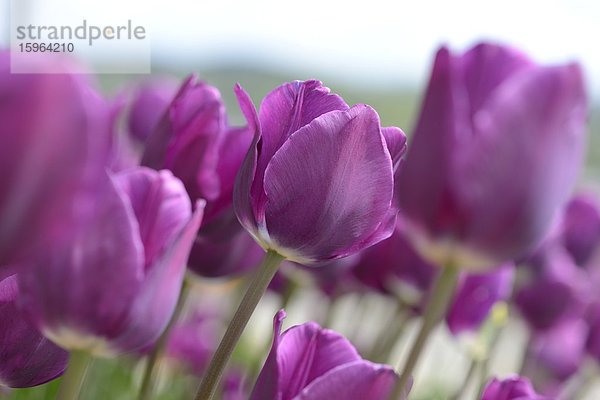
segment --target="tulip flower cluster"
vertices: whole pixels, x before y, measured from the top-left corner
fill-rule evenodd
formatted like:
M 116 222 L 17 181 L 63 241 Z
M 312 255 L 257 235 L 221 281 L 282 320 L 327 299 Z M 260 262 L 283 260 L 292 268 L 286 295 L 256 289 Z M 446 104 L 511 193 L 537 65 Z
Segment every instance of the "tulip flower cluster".
M 119 367 L 141 400 L 160 393 L 171 398 L 276 400 L 429 399 L 431 384 L 417 367 L 431 340 L 453 340 L 472 362 L 462 379 L 443 389 L 443 398 L 494 400 L 566 399 L 581 393 L 600 360 L 600 199 L 592 190 L 573 192 L 583 161 L 588 102 L 580 65 L 539 65 L 517 49 L 485 42 L 458 55 L 443 46 L 437 53 L 415 126 L 407 135 L 398 127 L 384 126 L 376 110 L 365 104 L 351 105 L 317 80 L 288 82 L 271 90 L 257 106 L 239 83 L 232 90 L 240 107 L 227 108 L 218 89 L 192 75 L 180 84 L 169 78 L 126 85 L 116 100 L 104 96 L 71 59 L 35 56 L 21 62 L 54 64 L 64 74 L 11 74 L 9 51 L 0 51 L 0 396 L 39 394 L 33 386 L 57 386 L 59 400 L 94 398 L 94 388 L 111 386 L 111 382 L 97 382 L 99 365 L 89 363 L 94 356 Z M 508 317 L 524 321 L 529 339 L 524 350 L 513 343 L 514 359 L 523 359 L 522 369 L 509 376 L 496 376 L 489 368 L 495 348 L 504 335 L 515 333 Z M 249 333 L 243 333 L 256 308 L 261 316 L 274 316 L 272 341 L 257 317 Z M 284 307 L 297 324 L 283 331 Z M 246 120 L 242 126 L 232 125 L 229 115 L 237 112 Z M 281 304 L 271 309 L 262 299 L 266 292 Z M 351 312 L 339 311 L 348 300 L 356 302 Z M 402 334 L 408 325 L 417 329 L 408 339 Z M 298 320 L 305 311 L 316 321 Z M 383 313 L 369 307 L 373 298 Z

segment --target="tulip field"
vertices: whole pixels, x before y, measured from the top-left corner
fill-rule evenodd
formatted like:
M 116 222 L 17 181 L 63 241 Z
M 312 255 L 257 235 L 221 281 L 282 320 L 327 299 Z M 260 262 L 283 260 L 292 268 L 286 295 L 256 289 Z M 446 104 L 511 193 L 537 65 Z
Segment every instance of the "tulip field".
M 584 66 L 577 61 L 543 63 L 522 50 L 499 42 L 482 42 L 466 48 L 442 46 L 432 55 L 426 82 L 417 92 L 359 88 L 321 80 L 245 70 L 165 71 L 146 76 L 94 76 L 70 56 L 19 55 L 0 49 L 0 400 L 180 400 L 594 400 L 600 398 L 600 113 L 591 96 Z M 21 65 L 52 63 L 58 74 L 11 73 L 10 57 L 21 57 Z

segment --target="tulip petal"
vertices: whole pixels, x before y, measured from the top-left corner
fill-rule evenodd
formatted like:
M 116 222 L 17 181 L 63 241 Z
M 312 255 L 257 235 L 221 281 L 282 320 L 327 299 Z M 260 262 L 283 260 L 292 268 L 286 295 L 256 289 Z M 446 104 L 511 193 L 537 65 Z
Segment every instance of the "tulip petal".
M 164 168 L 171 170 L 184 184 L 192 200 L 201 199 L 214 200 L 219 194 L 220 187 L 216 171 L 220 141 L 220 134 L 225 128 L 226 119 L 224 106 L 220 94 L 217 89 L 202 82 L 197 83 L 193 76 L 185 82 L 170 105 L 164 120 L 159 125 L 149 140 L 141 164 L 157 169 Z
M 512 75 L 529 67 L 533 67 L 534 63 L 524 54 L 517 50 L 508 47 L 495 44 L 486 43 L 482 43 L 477 45 L 468 51 L 461 57 L 459 61 L 462 66 L 462 71 L 467 93 L 469 97 L 471 115 L 474 115 L 478 110 L 482 108 L 494 90 L 506 79 Z
M 131 136 L 141 142 L 145 142 L 157 126 L 175 95 L 177 91 L 177 85 L 171 80 L 167 79 L 163 79 L 145 83 L 136 90 L 128 117 L 128 128 Z
M 67 73 L 73 67 L 59 58 L 27 58 L 19 61 L 60 62 L 55 68 L 64 68 L 64 74 L 11 74 L 9 57 L 19 57 L 6 51 L 0 51 L 0 142 L 0 233 L 0 269 L 16 262 L 31 251 L 37 241 L 46 239 L 46 227 L 54 223 L 64 211 L 70 209 L 73 192 L 92 175 L 103 171 L 108 152 L 110 135 L 107 105 L 93 92 L 88 81 L 80 75 L 71 75 Z
M 291 399 L 310 383 L 330 370 L 340 365 L 361 360 L 359 355 L 350 342 L 338 333 L 320 327 L 315 323 L 310 322 L 288 329 L 281 337 L 278 350 L 278 358 L 280 377 L 280 387 L 284 390 L 282 399 Z
M 318 117 L 328 112 L 336 110 L 347 110 L 348 106 L 340 97 L 330 92 L 329 88 L 322 86 L 321 81 L 310 80 L 286 83 L 269 93 L 263 100 L 260 107 L 259 118 L 261 125 L 261 134 L 260 151 L 255 178 L 252 187 L 252 196 L 255 214 L 260 226 L 264 221 L 264 207 L 266 200 L 263 185 L 265 173 L 268 163 L 277 151 L 287 140 L 294 133 Z
M 562 236 L 565 247 L 573 258 L 577 265 L 585 267 L 589 260 L 593 259 L 593 255 L 600 247 L 600 207 L 596 199 L 591 196 L 579 195 L 571 200 L 567 206 L 565 211 Z
M 157 261 L 151 266 L 138 294 L 130 307 L 127 326 L 114 343 L 116 347 L 128 351 L 141 348 L 155 341 L 166 327 L 175 309 L 179 296 L 186 268 L 186 262 L 192 245 L 201 222 L 205 203 L 202 199 L 196 203 L 196 208 L 191 218 L 180 233 Z
M 513 264 L 507 264 L 497 268 L 490 272 L 481 274 L 469 274 L 459 286 L 457 293 L 447 314 L 446 319 L 449 329 L 453 334 L 457 334 L 463 331 L 474 331 L 478 329 L 485 319 L 496 302 L 507 299 L 511 292 L 514 276 L 515 268 Z
M 465 146 L 463 157 L 456 160 L 461 173 L 456 175 L 456 196 L 460 198 L 462 209 L 469 210 L 471 220 L 464 239 L 474 247 L 494 255 L 498 260 L 509 259 L 522 254 L 536 244 L 549 228 L 557 211 L 567 199 L 576 175 L 581 165 L 587 104 L 580 68 L 574 65 L 528 70 L 513 77 L 498 88 L 493 98 L 473 117 L 474 137 L 470 146 Z
M 403 131 L 399 128 L 395 127 L 385 127 L 380 129 L 383 135 L 394 166 L 394 170 L 396 170 L 402 158 L 406 152 L 407 148 L 407 140 L 406 136 Z
M 6 385 L 13 388 L 22 388 L 36 386 L 47 382 L 61 375 L 66 367 L 68 357 L 68 353 L 45 338 L 25 317 L 22 311 L 17 308 L 16 303 L 18 295 L 17 278 L 12 276 L 0 281 L 0 385 Z
M 463 219 L 452 193 L 455 149 L 463 136 L 470 137 L 470 123 L 465 119 L 468 114 L 468 103 L 464 95 L 459 97 L 458 80 L 459 71 L 455 64 L 455 60 L 446 48 L 442 48 L 437 53 L 426 94 L 405 163 L 400 171 L 396 188 L 401 210 L 412 222 L 423 226 L 434 237 L 447 235 L 457 228 Z
M 18 275 L 22 304 L 37 326 L 62 347 L 72 349 L 84 348 L 91 351 L 103 351 L 107 349 L 91 349 L 84 346 L 95 345 L 103 346 L 102 338 L 111 339 L 118 335 L 128 324 L 127 316 L 132 302 L 137 295 L 144 277 L 144 254 L 137 221 L 126 197 L 107 176 L 104 181 L 98 183 L 97 191 L 90 193 L 78 203 L 70 219 L 62 222 L 69 228 L 59 237 L 53 238 L 52 246 L 33 255 L 32 265 L 26 265 Z M 100 338 L 90 345 L 89 338 Z
M 372 363 L 364 360 L 360 360 L 338 366 L 313 381 L 298 395 L 293 398 L 295 400 L 320 400 L 343 399 L 354 399 L 387 400 L 391 393 L 398 378 L 393 369 L 387 366 Z M 406 394 L 400 399 L 407 399 Z
M 273 320 L 273 337 L 272 346 L 264 365 L 258 377 L 249 399 L 250 400 L 275 399 L 281 400 L 281 393 L 279 392 L 280 382 L 280 377 L 281 373 L 278 360 L 278 352 L 281 336 L 281 330 L 286 314 L 283 309 L 277 312 Z
M 256 173 L 258 152 L 258 144 L 261 135 L 260 130 L 260 124 L 256 110 L 249 96 L 241 86 L 237 84 L 234 89 L 241 109 L 248 123 L 248 129 L 253 135 L 253 139 L 248 150 L 236 177 L 233 196 L 233 203 L 236 215 L 240 223 L 250 234 L 255 235 L 258 230 L 257 223 L 251 199 L 251 187 Z
M 145 250 L 145 260 L 146 268 L 153 264 L 155 260 L 174 239 L 179 233 L 191 216 L 191 204 L 186 191 L 181 182 L 165 169 L 159 172 L 144 167 L 140 167 L 117 174 L 115 178 L 120 187 L 128 196 L 139 225 L 141 239 Z
M 379 126 L 379 118 L 373 109 L 364 105 L 358 105 L 347 111 L 334 111 L 317 118 L 291 136 L 273 157 L 265 173 L 265 190 L 268 201 L 266 205 L 266 226 L 274 248 L 294 261 L 303 263 L 346 256 L 361 248 L 365 242 L 372 242 L 372 236 L 381 225 L 381 221 L 389 217 L 393 186 L 392 163 Z
M 207 204 L 203 221 L 203 225 L 210 223 L 226 209 L 231 207 L 234 189 L 234 184 L 237 174 L 253 140 L 254 130 L 244 127 L 242 128 L 229 128 L 224 132 L 219 151 L 219 157 L 216 170 L 220 183 L 220 190 L 218 198 Z

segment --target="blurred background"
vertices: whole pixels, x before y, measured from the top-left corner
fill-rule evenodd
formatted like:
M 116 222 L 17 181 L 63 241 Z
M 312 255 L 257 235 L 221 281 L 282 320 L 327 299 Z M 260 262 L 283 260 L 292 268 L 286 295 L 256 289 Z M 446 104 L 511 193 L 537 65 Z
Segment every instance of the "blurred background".
M 515 0 L 391 1 L 307 0 L 296 2 L 283 0 L 145 1 L 110 0 L 99 2 L 79 0 L 89 11 L 89 16 L 100 15 L 143 20 L 150 35 L 152 74 L 181 78 L 193 72 L 221 90 L 233 121 L 242 124 L 241 115 L 233 97 L 232 86 L 239 81 L 257 102 L 270 90 L 287 80 L 317 78 L 350 103 L 368 103 L 378 111 L 384 125 L 398 125 L 410 136 L 434 52 L 443 43 L 461 52 L 479 40 L 498 41 L 518 47 L 541 63 L 561 63 L 576 60 L 582 64 L 586 73 L 592 104 L 587 166 L 581 180 L 581 186 L 599 186 L 600 168 L 600 2 L 593 0 Z M 445 398 L 435 394 L 436 387 L 456 384 L 470 363 L 459 344 L 440 331 L 437 340 L 429 350 L 420 372 L 436 383 L 425 389 L 421 386 L 416 398 Z M 361 299 L 363 311 L 356 316 L 357 301 L 350 298 L 339 303 L 333 327 L 352 337 L 357 337 L 356 328 L 346 323 L 350 314 L 367 333 L 372 325 L 381 325 L 385 312 L 378 299 Z M 507 373 L 518 368 L 522 356 L 519 352 L 525 341 L 524 328 L 516 321 L 504 335 L 492 370 Z M 271 319 L 279 303 L 267 296 L 246 337 L 253 351 L 264 349 L 271 337 Z M 287 326 L 314 318 L 314 304 L 324 300 L 316 293 L 304 293 L 288 312 Z M 116 95 L 137 81 L 149 79 L 148 75 L 128 75 L 109 74 L 97 76 L 106 93 Z M 70 13 L 69 0 L 14 0 L 28 4 L 31 13 Z M 10 0 L 0 0 L 0 47 L 9 46 Z M 112 368 L 97 369 L 117 384 L 121 375 Z M 111 54 L 95 54 L 99 62 L 110 58 Z M 127 15 L 121 15 L 122 3 L 128 3 Z M 599 392 L 591 392 L 589 399 L 600 398 Z M 403 353 L 401 342 L 394 353 Z M 410 326 L 408 338 L 414 333 Z

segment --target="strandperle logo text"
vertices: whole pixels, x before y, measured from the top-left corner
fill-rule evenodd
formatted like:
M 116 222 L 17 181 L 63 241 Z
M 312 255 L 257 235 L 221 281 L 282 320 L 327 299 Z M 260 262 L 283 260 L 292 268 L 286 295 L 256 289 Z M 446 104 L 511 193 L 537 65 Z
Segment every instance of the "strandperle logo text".
M 83 40 L 87 40 L 89 46 L 93 45 L 94 41 L 99 40 L 142 40 L 146 39 L 146 29 L 142 26 L 133 24 L 131 20 L 127 20 L 127 24 L 112 26 L 110 25 L 100 26 L 88 24 L 85 18 L 81 25 L 75 26 L 64 25 L 60 26 L 48 25 L 21 25 L 16 28 L 17 36 L 17 40 L 54 41 L 66 41 L 76 39 Z

